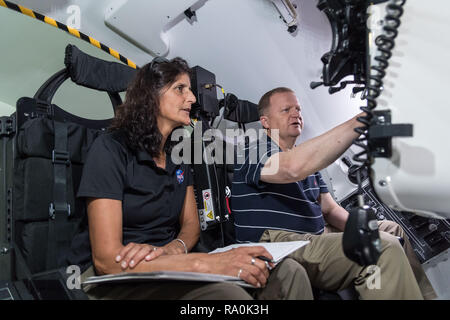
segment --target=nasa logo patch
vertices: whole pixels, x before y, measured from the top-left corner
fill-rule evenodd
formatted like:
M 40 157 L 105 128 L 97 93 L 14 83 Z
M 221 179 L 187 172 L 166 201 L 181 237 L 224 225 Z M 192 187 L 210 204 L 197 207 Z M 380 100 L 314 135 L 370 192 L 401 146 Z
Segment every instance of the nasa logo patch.
M 176 176 L 179 184 L 181 184 L 184 180 L 184 171 L 180 169 L 179 168 L 176 172 Z

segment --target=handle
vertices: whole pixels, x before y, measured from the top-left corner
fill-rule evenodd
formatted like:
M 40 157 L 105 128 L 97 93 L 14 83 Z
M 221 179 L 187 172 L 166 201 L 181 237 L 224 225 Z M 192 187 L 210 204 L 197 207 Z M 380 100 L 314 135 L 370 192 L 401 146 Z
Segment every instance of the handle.
M 60 87 L 70 76 L 66 67 L 53 75 L 38 89 L 33 98 L 39 101 L 47 102 L 50 105 L 56 92 Z M 111 102 L 115 114 L 117 108 L 122 102 L 120 95 L 116 92 L 107 92 Z

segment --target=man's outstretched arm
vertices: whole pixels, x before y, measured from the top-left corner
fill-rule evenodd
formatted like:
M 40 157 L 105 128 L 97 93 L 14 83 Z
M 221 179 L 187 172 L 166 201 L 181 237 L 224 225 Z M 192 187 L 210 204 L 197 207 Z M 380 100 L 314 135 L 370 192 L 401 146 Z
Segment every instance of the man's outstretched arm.
M 350 147 L 352 142 L 360 135 L 353 130 L 363 125 L 356 119 L 365 113 L 361 113 L 351 119 L 332 129 L 319 136 L 300 144 L 289 151 L 277 153 L 271 156 L 267 161 L 261 171 L 261 180 L 268 183 L 290 183 L 299 181 L 304 179 L 308 176 L 327 167 L 331 164 Z

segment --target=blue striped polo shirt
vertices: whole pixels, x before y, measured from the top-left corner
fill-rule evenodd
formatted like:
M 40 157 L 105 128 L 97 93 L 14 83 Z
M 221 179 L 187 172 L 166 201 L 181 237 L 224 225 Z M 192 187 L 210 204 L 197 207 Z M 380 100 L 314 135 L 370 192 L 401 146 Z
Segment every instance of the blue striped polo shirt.
M 282 151 L 276 143 L 265 135 L 265 141 L 257 140 L 239 152 L 234 167 L 231 204 L 237 242 L 258 242 L 265 229 L 276 229 L 300 233 L 321 234 L 324 229 L 324 220 L 318 198 L 321 193 L 327 193 L 328 189 L 319 172 L 314 173 L 303 180 L 293 183 L 280 184 L 266 183 L 260 180 L 261 171 L 268 158 L 275 153 Z

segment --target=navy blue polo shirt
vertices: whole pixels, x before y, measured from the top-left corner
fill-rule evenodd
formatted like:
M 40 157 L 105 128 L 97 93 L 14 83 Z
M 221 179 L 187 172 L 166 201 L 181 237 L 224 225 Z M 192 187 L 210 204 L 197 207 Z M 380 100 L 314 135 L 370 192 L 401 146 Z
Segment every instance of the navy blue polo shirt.
M 185 198 L 187 186 L 193 184 L 190 166 L 185 164 L 175 165 L 172 161 L 170 155 L 166 155 L 166 169 L 159 168 L 150 155 L 144 151 L 134 152 L 128 148 L 124 134 L 119 131 L 106 133 L 96 139 L 90 149 L 85 163 L 77 196 L 84 198 L 103 198 L 121 200 L 123 213 L 123 246 L 131 242 L 152 244 L 158 246 L 164 245 L 175 239 L 179 231 L 179 220 Z M 88 231 L 87 218 L 85 223 L 81 232 L 74 237 L 72 244 L 72 251 L 69 257 L 69 263 L 82 266 L 91 264 L 91 252 Z M 107 216 L 109 212 L 103 212 Z
M 269 137 L 264 136 L 268 140 L 254 142 L 244 149 L 241 156 L 237 158 L 234 170 L 231 204 L 237 242 L 258 242 L 265 229 L 275 229 L 300 233 L 321 234 L 324 229 L 324 220 L 318 198 L 321 193 L 327 193 L 328 189 L 319 172 L 314 173 L 303 180 L 293 183 L 280 184 L 266 183 L 260 180 L 261 171 L 269 157 L 274 154 L 283 151 Z

